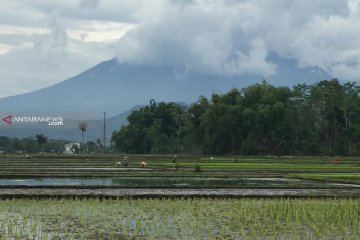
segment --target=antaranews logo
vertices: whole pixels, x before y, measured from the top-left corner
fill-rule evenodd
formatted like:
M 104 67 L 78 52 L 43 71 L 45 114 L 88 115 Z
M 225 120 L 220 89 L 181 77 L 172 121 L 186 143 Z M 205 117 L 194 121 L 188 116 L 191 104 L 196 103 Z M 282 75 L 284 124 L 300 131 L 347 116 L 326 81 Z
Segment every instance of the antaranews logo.
M 30 114 L 22 115 L 17 115 L 15 116 L 12 114 L 3 118 L 3 121 L 8 124 L 11 125 L 19 123 L 20 124 L 32 124 L 30 125 L 39 124 L 45 124 L 49 126 L 63 126 L 64 124 L 64 120 L 62 116 L 52 116 L 36 115 L 28 115 Z
M 3 119 L 4 123 L 5 121 L 6 123 L 11 125 L 13 123 L 11 121 L 12 115 L 10 115 L 4 118 Z
M 24 116 L 26 117 L 14 117 L 13 120 L 14 123 L 18 122 L 21 123 L 46 123 L 50 126 L 59 126 L 63 125 L 63 121 L 62 117 L 30 117 Z
M 44 128 L 69 128 L 71 129 L 78 128 L 80 122 L 86 122 L 88 125 L 88 129 L 96 127 L 96 113 L 92 112 L 17 112 L 5 111 L 0 113 L 0 128 L 37 128 L 35 129 Z

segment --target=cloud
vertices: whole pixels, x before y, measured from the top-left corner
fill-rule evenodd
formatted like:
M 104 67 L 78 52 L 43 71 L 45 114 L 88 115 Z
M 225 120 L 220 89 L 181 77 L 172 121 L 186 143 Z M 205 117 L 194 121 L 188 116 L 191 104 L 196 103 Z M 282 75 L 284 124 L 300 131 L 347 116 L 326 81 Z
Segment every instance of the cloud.
M 48 33 L 42 34 L 34 34 L 33 46 L 36 51 L 38 57 L 41 62 L 46 65 L 56 67 L 60 64 L 65 60 L 67 54 L 68 40 L 68 35 L 66 30 L 64 26 L 62 25 L 57 13 L 54 13 L 51 17 L 49 26 L 50 25 Z
M 85 44 L 81 41 L 70 39 L 68 41 L 68 54 L 65 60 L 61 62 L 52 62 L 48 63 L 39 58 L 38 53 L 35 48 L 15 49 L 0 56 L 0 83 L 2 87 L 0 89 L 0 96 L 8 96 L 18 94 L 35 90 L 49 86 L 69 78 L 78 74 L 84 70 L 97 64 L 104 59 L 110 59 L 115 49 L 115 43 L 111 43 L 89 42 Z M 78 46 L 74 52 L 71 48 L 72 45 Z
M 169 65 L 187 71 L 205 72 L 211 74 L 234 76 L 245 74 L 257 74 L 265 77 L 275 76 L 279 68 L 271 57 L 274 53 L 282 58 L 296 60 L 299 68 L 316 67 L 335 77 L 347 80 L 359 80 L 360 72 L 360 30 L 357 26 L 360 21 L 360 0 L 317 0 L 309 1 L 287 0 L 128 0 L 121 1 L 115 0 L 70 0 L 54 1 L 32 0 L 2 0 L 0 4 L 0 84 L 8 87 L 0 91 L 0 97 L 31 90 L 63 80 L 67 77 L 79 73 L 95 64 L 116 56 L 120 62 L 124 62 L 134 65 Z
M 73 76 L 102 61 L 113 58 L 115 50 L 115 44 L 131 25 L 126 22 L 110 21 L 106 20 L 105 14 L 91 16 L 91 12 L 95 12 L 103 4 L 94 2 L 90 6 L 85 6 L 75 1 L 47 1 L 27 0 L 11 1 L 5 0 L 0 2 L 0 84 L 5 87 L 0 88 L 0 97 L 23 93 L 49 86 Z M 104 15 L 104 19 L 100 20 L 100 15 Z M 87 7 L 82 10 L 82 6 Z
M 90 9 L 94 9 L 99 5 L 100 1 L 101 0 L 80 0 L 79 4 L 80 8 Z
M 360 32 L 357 24 L 360 20 L 360 16 L 357 11 L 357 9 L 353 9 L 349 4 L 349 11 L 347 15 L 343 16 L 339 15 L 321 16 L 315 16 L 302 28 L 297 31 L 297 37 L 288 48 L 288 52 L 298 60 L 300 66 L 304 67 L 311 66 L 317 66 L 331 74 L 339 77 L 351 80 L 358 80 L 360 72 L 359 64 L 360 62 L 360 50 L 358 47 L 360 44 Z
M 20 0 L 12 2 L 17 2 L 17 8 L 23 8 L 29 12 L 39 14 L 47 15 L 52 12 L 60 10 L 58 16 L 69 20 L 76 19 L 103 21 L 136 23 L 141 20 L 140 18 L 147 17 L 146 9 L 153 8 L 167 0 L 120 0 L 108 0 L 104 1 L 96 0 L 70 0 L 54 1 L 32 0 Z M 138 12 L 142 12 L 141 14 L 137 15 Z M 10 2 L 10 0 L 5 0 Z
M 245 73 L 259 73 L 267 76 L 275 73 L 275 66 L 266 61 L 267 51 L 266 43 L 257 36 L 246 35 L 239 24 L 244 17 L 239 11 L 253 8 L 248 5 L 240 5 L 223 1 L 208 2 L 204 1 L 172 1 L 163 6 L 152 18 L 129 31 L 119 42 L 117 57 L 120 63 L 125 62 L 131 64 L 141 64 L 170 65 L 184 67 L 188 71 L 205 71 L 209 73 L 224 75 L 235 75 Z
M 139 24 L 120 39 L 116 56 L 120 63 L 124 62 L 138 65 L 147 64 L 181 66 L 191 71 L 205 71 L 209 73 L 232 75 L 240 75 L 246 73 L 268 76 L 276 73 L 276 65 L 269 60 L 269 53 L 275 53 L 283 58 L 296 59 L 299 68 L 318 67 L 333 76 L 349 80 L 357 80 L 360 73 L 360 51 L 358 47 L 360 43 L 360 30 L 357 26 L 360 19 L 359 0 L 340 1 L 336 0 L 317 0 L 311 1 L 279 0 L 268 1 L 264 0 L 244 0 L 240 1 L 230 0 L 196 0 L 176 1 L 170 0 L 153 9 L 153 14 L 148 16 L 147 20 Z

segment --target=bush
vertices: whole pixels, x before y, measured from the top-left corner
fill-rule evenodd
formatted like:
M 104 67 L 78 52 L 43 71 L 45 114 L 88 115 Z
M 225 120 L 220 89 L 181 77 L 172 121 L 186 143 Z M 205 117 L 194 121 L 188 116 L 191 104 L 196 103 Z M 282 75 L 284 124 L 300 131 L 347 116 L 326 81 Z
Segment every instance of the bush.
M 201 172 L 201 166 L 198 164 L 196 164 L 194 168 L 194 171 L 197 172 Z

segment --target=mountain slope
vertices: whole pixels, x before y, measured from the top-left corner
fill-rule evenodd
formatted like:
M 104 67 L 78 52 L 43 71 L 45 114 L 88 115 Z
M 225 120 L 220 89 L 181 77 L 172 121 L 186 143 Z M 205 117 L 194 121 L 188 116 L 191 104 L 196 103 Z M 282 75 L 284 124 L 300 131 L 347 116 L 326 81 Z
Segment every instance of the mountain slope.
M 147 104 L 151 98 L 160 101 L 184 101 L 188 102 L 196 100 L 198 96 L 203 94 L 208 95 L 214 90 L 225 90 L 232 86 L 240 86 L 238 82 L 234 81 L 230 84 L 228 83 L 222 84 L 219 77 L 212 77 L 188 75 L 178 75 L 174 69 L 167 67 L 151 67 L 147 66 L 135 67 L 127 65 L 118 65 L 115 60 L 111 60 L 102 63 L 74 77 L 53 86 L 36 91 L 20 95 L 0 99 L 0 105 L 10 111 L 90 111 L 101 112 L 105 111 L 113 115 L 124 111 L 135 105 Z
M 214 92 L 225 92 L 234 87 L 240 88 L 262 80 L 263 76 L 251 75 L 244 75 L 237 77 L 220 76 L 192 73 L 187 73 L 182 69 L 175 69 L 171 67 L 141 66 L 120 65 L 113 59 L 101 63 L 86 71 L 76 76 L 52 86 L 32 92 L 0 99 L 0 111 L 27 111 L 31 112 L 52 111 L 81 111 L 106 112 L 110 115 L 115 115 L 125 111 L 133 106 L 147 104 L 151 98 L 157 101 L 194 102 L 201 95 L 209 96 Z M 266 79 L 271 83 L 279 85 L 288 85 L 292 83 L 313 82 L 318 80 L 331 78 L 327 74 L 315 69 L 298 69 L 294 61 L 282 59 L 276 56 L 272 56 L 268 59 L 278 65 L 276 74 Z

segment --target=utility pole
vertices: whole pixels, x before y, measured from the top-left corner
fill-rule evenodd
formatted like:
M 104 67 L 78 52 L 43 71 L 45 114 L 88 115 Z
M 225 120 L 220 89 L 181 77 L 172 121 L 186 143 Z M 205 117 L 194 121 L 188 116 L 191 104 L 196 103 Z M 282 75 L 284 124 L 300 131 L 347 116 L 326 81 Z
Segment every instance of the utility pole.
M 103 153 L 105 153 L 106 147 L 106 112 L 104 112 L 103 123 Z

